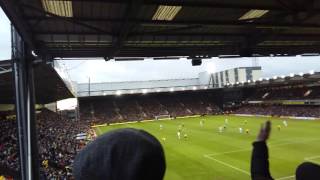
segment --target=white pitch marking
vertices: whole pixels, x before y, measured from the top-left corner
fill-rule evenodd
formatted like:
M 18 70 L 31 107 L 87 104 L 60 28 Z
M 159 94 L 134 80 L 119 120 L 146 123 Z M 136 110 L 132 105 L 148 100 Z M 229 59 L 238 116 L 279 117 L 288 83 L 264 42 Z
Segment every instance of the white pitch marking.
M 319 159 L 320 157 L 320 155 L 317 156 L 307 157 L 303 159 L 308 160 Z
M 249 172 L 244 170 L 231 165 L 222 161 L 216 159 L 210 156 L 206 155 L 204 155 L 204 157 L 210 159 L 219 163 L 223 165 L 238 171 L 250 176 L 250 173 Z
M 282 180 L 295 178 L 295 175 L 290 175 L 292 176 L 288 176 L 275 179 L 277 180 Z
M 278 147 L 292 144 L 296 144 L 308 142 L 316 141 L 320 140 L 320 138 L 315 139 L 307 140 L 303 141 L 291 142 L 282 143 L 270 144 L 269 147 Z M 229 151 L 221 153 L 207 154 L 205 155 L 210 156 L 215 156 L 219 155 L 230 154 L 234 153 L 239 152 L 249 151 L 253 149 L 251 148 L 244 148 L 246 149 L 241 149 L 237 150 Z
M 244 170 L 231 165 L 222 161 L 216 159 L 210 156 L 206 155 L 204 155 L 204 157 L 217 162 L 223 165 L 238 171 L 250 176 L 251 174 L 249 172 Z M 295 175 L 290 175 L 292 176 L 288 176 L 275 179 L 276 180 L 282 180 L 291 179 L 295 177 Z
M 319 159 L 320 157 L 320 156 L 311 156 L 313 157 L 308 157 L 304 158 L 304 160 L 309 161 L 315 163 L 320 163 L 316 160 L 314 159 Z

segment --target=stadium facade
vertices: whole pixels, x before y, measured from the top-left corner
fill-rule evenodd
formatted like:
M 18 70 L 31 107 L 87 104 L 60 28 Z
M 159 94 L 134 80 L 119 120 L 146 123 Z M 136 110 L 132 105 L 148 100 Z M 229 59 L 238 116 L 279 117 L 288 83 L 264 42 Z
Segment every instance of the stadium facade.
M 185 91 L 192 90 L 209 89 L 218 88 L 222 88 L 226 85 L 233 84 L 255 81 L 261 78 L 262 73 L 261 71 L 261 67 L 240 67 L 215 73 L 203 72 L 199 73 L 198 78 L 180 79 L 154 80 L 146 81 L 139 81 L 117 82 L 93 83 L 81 83 L 77 85 L 78 91 L 78 97 L 95 96 L 120 95 L 125 94 L 141 94 L 163 92 Z

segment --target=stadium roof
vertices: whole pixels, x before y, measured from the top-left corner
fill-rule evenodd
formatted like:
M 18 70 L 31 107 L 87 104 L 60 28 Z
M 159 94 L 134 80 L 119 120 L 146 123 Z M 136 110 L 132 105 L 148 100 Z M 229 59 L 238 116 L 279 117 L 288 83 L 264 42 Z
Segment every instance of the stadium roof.
M 42 63 L 35 66 L 35 83 L 36 103 L 40 104 L 44 104 L 49 103 L 68 98 L 74 97 L 73 92 L 68 88 L 63 80 L 51 65 Z M 12 72 L 11 67 L 11 60 L 5 61 L 0 61 L 0 104 L 14 104 L 14 88 L 13 90 L 14 85 Z
M 320 47 L 320 15 L 320 2 L 313 0 L 308 1 L 302 0 L 276 0 L 270 1 L 258 0 L 145 0 L 6 0 L 1 0 L 0 5 L 28 44 L 39 54 L 47 58 L 64 57 L 105 57 L 106 59 L 116 57 L 141 57 L 186 56 L 194 57 L 199 56 L 239 55 L 244 56 L 252 56 L 258 54 L 263 56 L 276 55 L 294 55 L 308 53 L 320 53 Z
M 292 74 L 289 76 L 276 76 L 272 78 L 261 78 L 260 80 L 247 82 L 235 84 L 229 84 L 225 86 L 226 88 L 243 87 L 268 87 L 287 86 L 294 85 L 313 86 L 320 86 L 320 72 L 310 72 L 312 73 L 300 74 Z

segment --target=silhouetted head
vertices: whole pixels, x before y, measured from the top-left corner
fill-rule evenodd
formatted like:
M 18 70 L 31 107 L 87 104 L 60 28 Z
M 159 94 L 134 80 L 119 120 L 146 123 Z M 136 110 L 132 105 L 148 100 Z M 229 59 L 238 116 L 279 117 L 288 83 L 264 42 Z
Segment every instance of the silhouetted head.
M 73 173 L 76 180 L 155 180 L 162 180 L 165 172 L 166 166 L 163 148 L 157 139 L 146 131 L 128 128 L 126 129 L 120 129 L 109 132 L 99 137 L 94 141 L 89 144 L 76 156 L 73 167 Z
M 320 180 L 320 166 L 316 164 L 308 162 L 305 162 L 298 166 L 298 168 L 296 170 L 296 180 Z

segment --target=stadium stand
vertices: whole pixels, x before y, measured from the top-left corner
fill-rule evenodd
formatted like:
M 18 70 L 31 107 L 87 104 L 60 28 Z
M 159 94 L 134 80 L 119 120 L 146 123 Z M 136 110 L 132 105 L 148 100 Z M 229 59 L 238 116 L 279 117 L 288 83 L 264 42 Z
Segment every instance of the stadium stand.
M 320 98 L 320 87 L 316 86 L 317 87 L 309 87 L 301 85 L 300 86 L 294 87 L 286 86 L 266 88 L 261 88 L 257 89 L 255 93 L 250 98 L 250 100 L 285 100 L 292 99 L 290 100 L 297 99 L 311 99 Z
M 237 114 L 251 114 L 262 115 L 281 116 L 285 116 L 304 117 L 320 117 L 320 107 L 318 106 L 296 106 L 290 105 L 292 106 L 286 105 L 260 105 L 254 104 L 256 105 L 247 105 L 243 106 L 235 111 L 234 113 Z
M 244 96 L 241 105 L 237 107 L 233 110 L 235 114 L 250 114 L 261 115 L 282 116 L 301 117 L 320 118 L 320 108 L 319 103 L 320 93 L 319 95 L 320 86 L 314 83 L 310 83 L 302 81 L 298 84 L 288 85 L 286 83 L 282 83 L 277 85 L 261 87 L 257 87 L 249 89 L 242 89 L 247 92 Z
M 217 114 L 223 112 L 216 104 L 216 99 L 211 93 L 205 92 L 185 92 L 183 93 L 166 93 L 142 95 L 131 95 L 119 97 L 115 96 L 105 97 L 83 98 L 80 99 L 80 109 L 81 119 L 88 120 L 93 120 L 97 123 L 108 123 L 128 121 L 136 121 L 149 119 L 153 119 L 159 115 L 170 115 L 174 117 L 179 116 L 210 114 Z
M 114 58 L 117 62 L 129 57 L 188 56 L 191 60 L 200 62 L 198 56 L 209 57 L 224 55 L 233 55 L 245 57 L 277 55 L 281 56 L 296 55 L 319 52 L 319 46 L 318 19 L 315 12 L 319 11 L 319 3 L 310 3 L 300 0 L 292 2 L 264 1 L 182 1 L 140 1 L 136 4 L 126 0 L 113 1 L 75 1 L 50 3 L 46 0 L 22 2 L 15 0 L 0 1 L 0 5 L 12 23 L 12 55 L 15 63 L 22 66 L 21 70 L 32 70 L 32 65 L 37 60 L 27 60 L 27 56 L 32 58 L 31 49 L 38 54 L 38 58 L 48 63 L 56 58 L 93 57 L 103 57 L 107 61 Z M 101 121 L 114 122 L 144 119 L 162 113 L 171 114 L 175 116 L 195 114 L 205 112 L 211 114 L 221 112 L 215 105 L 213 98 L 203 98 L 195 101 L 177 96 L 175 98 L 155 96 L 151 102 L 131 99 L 125 100 L 116 99 L 108 101 L 83 100 L 81 105 L 82 121 L 76 124 L 59 118 L 50 112 L 41 112 L 38 121 L 47 122 L 39 125 L 40 152 L 47 152 L 40 157 L 45 158 L 44 165 L 51 166 L 44 172 L 48 179 L 65 179 L 68 173 L 65 169 L 70 162 L 77 148 L 69 151 L 61 148 L 67 146 L 73 134 L 82 131 L 82 123 Z M 18 92 L 31 89 L 31 93 L 26 95 L 32 96 L 32 81 L 37 78 L 29 77 L 31 84 L 22 72 L 15 69 L 15 80 L 21 80 L 17 84 L 16 99 L 22 101 L 23 94 Z M 47 84 L 52 82 L 52 78 L 44 78 L 45 80 L 39 84 L 44 85 L 45 89 L 39 92 L 49 97 L 46 101 L 53 101 L 59 98 L 52 98 L 50 90 L 60 90 L 59 86 L 54 88 Z M 285 90 L 278 92 L 262 92 L 254 99 L 259 99 L 267 93 L 271 94 L 269 99 L 288 98 Z M 12 135 L 14 130 L 12 121 L 4 123 L 6 131 L 4 137 Z M 25 158 L 29 152 L 27 145 L 31 145 L 31 150 L 38 149 L 26 141 L 26 145 L 20 148 L 25 150 L 20 157 Z M 3 99 L 11 103 L 14 91 L 9 88 Z M 29 171 L 38 171 L 33 162 L 27 161 L 22 165 L 27 168 L 27 163 L 31 163 Z M 17 101 L 17 110 L 25 108 L 34 102 L 22 104 Z M 30 111 L 17 118 L 19 122 L 27 118 L 27 114 L 35 113 Z M 22 127 L 18 137 L 22 140 L 21 132 L 27 132 L 29 127 Z M 27 171 L 20 173 L 26 177 L 34 174 Z M 164 13 L 172 7 L 175 9 L 175 13 Z M 289 97 L 294 99 L 296 93 L 292 93 Z M 61 92 L 67 92 L 63 84 Z M 37 72 L 42 78 L 45 73 Z M 12 143 L 16 136 L 10 136 Z M 155 106 L 145 107 L 154 102 Z M 69 145 L 76 146 L 72 140 Z M 15 160 L 6 164 L 11 166 Z M 51 145 L 52 139 L 57 142 Z M 108 11 L 98 10 L 96 9 L 107 9 Z M 3 138 L 0 144 L 5 144 Z M 309 97 L 315 96 L 310 92 Z M 31 124 L 35 124 L 32 117 Z M 4 150 L 10 153 L 15 151 Z M 57 156 L 52 158 L 49 154 Z M 306 88 L 302 91 L 307 93 Z
M 17 136 L 16 121 L 11 119 L 5 119 L 1 118 L 0 120 L 1 122 L 1 126 L 2 128 L 0 132 L 0 168 L 3 173 L 4 169 L 8 169 L 12 172 L 17 172 L 19 168 L 18 165 L 18 151 Z M 11 174 L 11 173 L 7 171 L 8 175 L 14 176 L 16 173 Z
M 217 99 L 215 94 L 208 91 L 192 91 L 188 92 L 163 93 L 129 95 L 117 96 L 93 97 L 81 98 L 79 101 L 80 105 L 81 121 L 72 121 L 56 113 L 43 109 L 36 115 L 37 119 L 40 161 L 41 170 L 42 176 L 46 179 L 68 179 L 72 177 L 72 170 L 71 166 L 74 158 L 77 153 L 87 142 L 83 140 L 76 140 L 77 134 L 86 132 L 94 137 L 94 133 L 90 130 L 90 124 L 105 123 L 111 123 L 127 121 L 134 121 L 148 119 L 154 119 L 155 116 L 168 114 L 174 116 L 183 116 L 199 114 L 217 114 L 223 112 L 217 105 Z M 15 172 L 19 169 L 18 162 L 18 151 L 16 123 L 15 118 L 12 118 L 13 112 L 8 111 L 0 113 L 2 129 L 1 133 L 0 142 L 0 168 L 5 167 Z M 286 106 L 278 104 L 261 105 L 257 104 L 251 105 L 247 104 L 232 112 L 238 114 L 256 114 L 261 115 L 286 116 L 320 117 L 320 110 L 319 106 Z M 293 88 L 291 89 L 285 89 L 288 93 L 283 93 L 286 97 L 276 96 L 270 96 L 270 99 L 287 99 L 297 92 L 309 91 L 305 88 Z M 263 93 L 259 89 L 256 91 L 263 95 L 269 89 L 265 89 Z M 256 93 L 248 99 L 255 99 Z
M 43 179 L 71 179 L 71 165 L 78 150 L 84 146 L 86 142 L 82 140 L 76 140 L 77 134 L 86 132 L 90 137 L 94 136 L 93 132 L 89 130 L 89 123 L 85 121 L 72 121 L 46 109 L 42 109 L 37 115 L 38 137 L 39 151 L 40 157 L 39 155 L 41 170 Z M 15 118 L 11 118 L 5 119 L 3 114 L 0 119 L 2 128 L 0 132 L 0 172 L 8 172 L 7 175 L 16 176 L 17 172 L 19 169 L 18 148 L 17 135 L 16 122 Z

